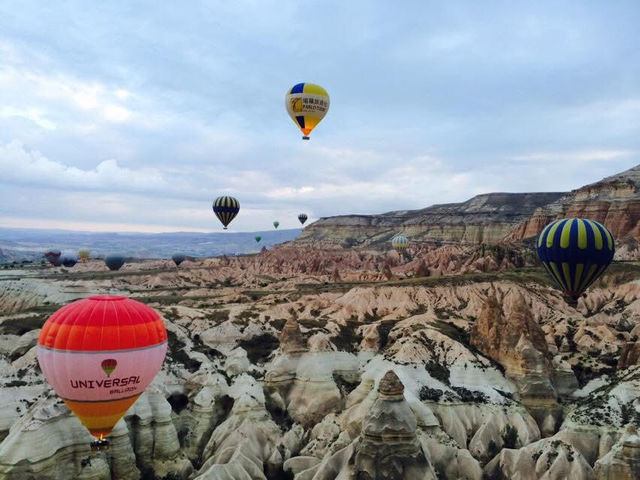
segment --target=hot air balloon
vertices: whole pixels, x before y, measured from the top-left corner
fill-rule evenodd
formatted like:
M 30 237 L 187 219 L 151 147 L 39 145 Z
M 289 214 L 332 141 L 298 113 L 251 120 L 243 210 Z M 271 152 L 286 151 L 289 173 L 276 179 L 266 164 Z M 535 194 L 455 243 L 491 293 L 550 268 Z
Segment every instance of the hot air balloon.
M 257 244 L 258 243 L 261 241 L 262 237 L 260 236 L 255 236 L 255 240 Z
M 238 200 L 230 196 L 219 196 L 213 203 L 213 210 L 215 214 L 221 222 L 226 230 L 229 223 L 233 220 L 240 210 L 240 206 Z
M 276 230 L 278 228 L 280 224 L 279 221 L 277 221 L 277 220 L 273 222 L 273 225 Z
M 163 321 L 154 310 L 142 303 L 120 296 L 96 296 L 69 303 L 57 311 L 45 322 L 38 340 L 38 362 L 47 381 L 80 421 L 97 440 L 90 445 L 94 451 L 108 448 L 108 441 L 104 438 L 110 434 L 115 425 L 142 393 L 160 370 L 167 350 L 167 334 Z
M 75 266 L 77 262 L 77 258 L 73 256 L 69 256 L 65 255 L 60 258 L 60 263 L 64 266 L 68 268 Z
M 107 256 L 104 261 L 106 266 L 112 271 L 116 271 L 120 269 L 124 265 L 125 261 L 125 257 L 121 255 L 117 254 L 113 254 Z
M 288 114 L 303 133 L 303 140 L 309 140 L 309 136 L 311 132 L 324 117 L 329 109 L 330 101 L 329 96 L 325 89 L 320 86 L 309 83 L 300 83 L 293 86 L 287 93 L 285 99 L 285 104 Z
M 307 221 L 308 217 L 306 214 L 302 213 L 298 215 L 298 220 L 299 220 L 301 224 L 303 224 Z
M 391 244 L 394 249 L 398 251 L 402 251 L 406 249 L 409 245 L 409 241 L 408 241 L 407 237 L 404 236 L 400 234 L 394 236 L 391 241 Z
M 543 229 L 537 240 L 537 252 L 539 257 L 546 269 L 564 293 L 568 303 L 575 305 L 580 296 L 605 270 L 613 260 L 615 249 L 615 241 L 608 229 L 601 224 L 592 220 L 576 218 L 569 218 L 552 222 Z
M 78 258 L 82 263 L 86 263 L 89 259 L 90 257 L 90 253 L 88 249 L 80 249 L 78 252 Z
M 60 259 L 61 255 L 61 251 L 59 250 L 51 250 L 49 251 L 48 251 L 43 255 L 45 259 L 55 266 L 60 266 L 61 264 Z
M 184 254 L 175 254 L 171 257 L 176 266 L 179 266 L 184 260 L 185 262 L 186 257 Z

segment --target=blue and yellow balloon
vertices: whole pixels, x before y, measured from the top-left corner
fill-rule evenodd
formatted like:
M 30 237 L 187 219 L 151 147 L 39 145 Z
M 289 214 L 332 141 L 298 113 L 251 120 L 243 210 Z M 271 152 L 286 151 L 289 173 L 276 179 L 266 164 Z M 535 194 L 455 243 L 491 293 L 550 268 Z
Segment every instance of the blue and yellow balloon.
M 613 260 L 615 249 L 615 240 L 610 231 L 600 223 L 587 219 L 569 218 L 552 222 L 543 229 L 537 240 L 537 253 L 544 266 L 572 304 L 575 304 L 581 295 L 596 279 L 600 277 Z
M 293 86 L 287 93 L 285 99 L 285 105 L 288 113 L 294 122 L 303 133 L 303 140 L 309 140 L 311 131 L 317 126 L 327 113 L 330 105 L 329 95 L 323 87 L 310 83 L 300 83 Z

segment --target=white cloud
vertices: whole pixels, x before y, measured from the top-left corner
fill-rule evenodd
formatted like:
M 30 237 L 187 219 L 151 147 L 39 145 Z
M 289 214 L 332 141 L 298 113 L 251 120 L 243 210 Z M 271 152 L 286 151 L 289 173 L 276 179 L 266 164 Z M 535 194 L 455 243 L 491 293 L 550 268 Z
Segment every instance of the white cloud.
M 124 107 L 117 105 L 106 105 L 103 110 L 103 114 L 106 119 L 112 122 L 119 123 L 124 123 L 128 121 L 132 116 L 132 112 Z
M 10 118 L 13 117 L 20 117 L 31 121 L 40 127 L 46 130 L 56 130 L 56 124 L 50 120 L 44 117 L 42 112 L 38 109 L 34 108 L 19 108 L 8 106 L 4 106 L 0 108 L 0 117 Z
M 4 172 L 0 178 L 0 182 L 13 184 L 32 185 L 39 185 L 51 188 L 90 190 L 147 192 L 164 193 L 173 191 L 172 187 L 162 176 L 159 172 L 153 169 L 143 169 L 135 170 L 122 167 L 113 159 L 101 161 L 94 169 L 85 170 L 48 159 L 39 152 L 27 150 L 21 142 L 13 141 L 8 144 L 0 147 L 0 170 Z

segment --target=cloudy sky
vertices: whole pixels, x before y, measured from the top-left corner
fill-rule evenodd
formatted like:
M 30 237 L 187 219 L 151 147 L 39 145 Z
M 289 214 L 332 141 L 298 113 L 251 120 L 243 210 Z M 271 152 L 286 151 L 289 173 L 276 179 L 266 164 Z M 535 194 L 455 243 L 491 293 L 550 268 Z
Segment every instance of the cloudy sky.
M 338 214 L 381 212 L 463 200 L 482 192 L 566 191 L 640 164 L 640 5 L 637 0 L 606 2 L 584 0 L 523 2 L 501 1 L 283 1 L 134 2 L 130 1 L 0 2 L 0 226 L 158 232 L 220 229 L 210 207 L 214 197 L 230 193 L 239 199 L 243 209 L 232 225 L 234 231 L 262 230 L 278 218 L 285 229 L 297 226 L 296 213 L 306 211 L 311 219 Z M 306 143 L 284 110 L 284 92 L 300 80 L 321 84 L 331 94 L 331 110 Z

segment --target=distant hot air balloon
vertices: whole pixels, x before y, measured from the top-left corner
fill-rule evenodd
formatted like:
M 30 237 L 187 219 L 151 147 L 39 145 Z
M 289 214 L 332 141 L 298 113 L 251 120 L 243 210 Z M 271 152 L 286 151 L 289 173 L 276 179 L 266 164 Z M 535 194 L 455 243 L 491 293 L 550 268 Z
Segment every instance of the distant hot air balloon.
M 184 260 L 185 262 L 186 256 L 183 254 L 178 254 L 175 254 L 171 257 L 176 266 L 179 266 Z
M 260 236 L 255 236 L 255 240 L 257 244 L 258 243 L 261 241 L 262 237 Z
M 48 251 L 43 255 L 45 259 L 55 266 L 60 266 L 61 264 L 60 259 L 61 255 L 61 251 L 59 250 L 51 250 L 49 251 Z
M 68 268 L 75 266 L 77 262 L 77 258 L 73 256 L 69 256 L 65 255 L 60 258 L 60 263 L 64 266 Z
M 279 220 L 278 222 L 277 220 L 273 222 L 273 225 L 276 230 L 278 228 L 280 223 L 279 224 Z
M 543 229 L 537 240 L 537 252 L 540 259 L 547 270 L 572 304 L 576 304 L 579 297 L 605 270 L 612 261 L 615 253 L 615 241 L 608 229 L 598 222 L 586 219 L 570 218 L 552 222 Z
M 117 254 L 107 255 L 104 261 L 106 266 L 112 271 L 116 271 L 120 269 L 124 265 L 125 261 L 125 257 L 121 255 Z
M 289 115 L 302 132 L 304 140 L 309 140 L 309 136 L 311 132 L 324 117 L 329 109 L 330 101 L 329 96 L 325 89 L 320 86 L 309 83 L 300 83 L 293 86 L 287 93 L 285 99 L 286 108 Z
M 112 296 L 96 296 L 73 302 L 58 310 L 45 322 L 38 340 L 38 362 L 47 381 L 81 422 L 97 440 L 90 445 L 95 450 L 108 448 L 108 443 L 105 439 L 111 432 L 115 425 L 142 393 L 160 370 L 167 350 L 167 334 L 163 321 L 154 310 L 142 303 L 124 297 Z
M 298 215 L 298 218 L 301 224 L 304 224 L 308 218 L 308 216 L 304 213 L 302 213 Z
M 89 259 L 90 257 L 90 253 L 88 249 L 80 249 L 78 252 L 78 258 L 82 263 L 86 263 Z
M 408 239 L 404 235 L 398 234 L 391 240 L 391 244 L 394 249 L 398 251 L 402 251 L 406 249 L 409 245 L 409 243 Z
M 230 196 L 219 196 L 213 203 L 213 210 L 215 214 L 221 222 L 226 230 L 229 223 L 233 220 L 240 210 L 240 206 L 238 200 Z

